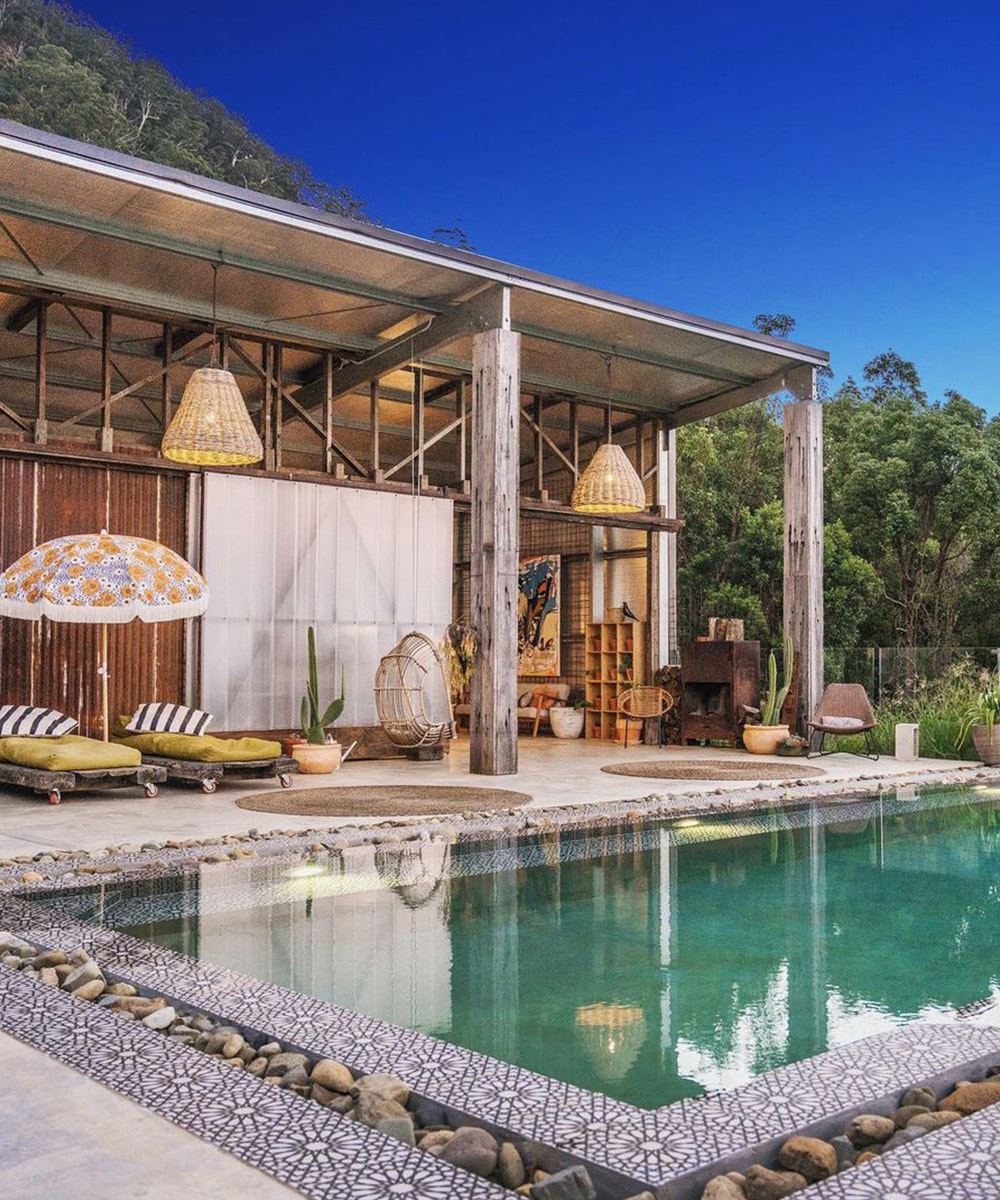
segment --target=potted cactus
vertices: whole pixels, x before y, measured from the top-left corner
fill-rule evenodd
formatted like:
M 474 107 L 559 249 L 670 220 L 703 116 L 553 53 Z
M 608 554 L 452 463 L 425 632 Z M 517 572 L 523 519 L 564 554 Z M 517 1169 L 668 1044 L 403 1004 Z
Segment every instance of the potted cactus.
M 778 724 L 782 708 L 791 685 L 794 659 L 793 645 L 790 638 L 784 637 L 782 684 L 778 686 L 777 664 L 773 650 L 769 653 L 768 666 L 768 687 L 762 699 L 760 724 L 746 724 L 743 730 L 743 742 L 748 752 L 762 754 L 774 754 L 782 742 L 789 737 L 790 730 L 788 724 Z
M 341 715 L 345 703 L 344 678 L 342 673 L 340 696 L 322 708 L 319 699 L 315 635 L 314 629 L 311 625 L 308 629 L 308 672 L 306 694 L 301 700 L 300 717 L 301 728 L 305 741 L 292 747 L 292 755 L 299 763 L 301 773 L 314 774 L 328 774 L 338 769 L 340 762 L 341 746 L 327 731 Z

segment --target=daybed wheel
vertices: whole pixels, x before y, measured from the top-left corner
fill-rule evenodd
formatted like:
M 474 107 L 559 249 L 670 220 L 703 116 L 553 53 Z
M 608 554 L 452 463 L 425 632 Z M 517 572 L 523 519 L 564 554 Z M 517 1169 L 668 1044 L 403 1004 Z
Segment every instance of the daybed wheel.
M 277 776 L 279 784 L 282 789 L 286 789 L 292 786 L 292 776 L 286 773 L 282 773 Z
M 61 801 L 61 792 L 57 789 L 51 789 L 48 794 L 48 800 L 51 805 L 58 805 Z
M 218 783 L 217 779 L 207 778 L 201 781 L 202 790 L 204 794 L 212 794 L 216 792 L 218 787 Z
M 146 798 L 155 798 L 158 794 L 158 786 L 154 783 L 145 783 L 143 787 Z

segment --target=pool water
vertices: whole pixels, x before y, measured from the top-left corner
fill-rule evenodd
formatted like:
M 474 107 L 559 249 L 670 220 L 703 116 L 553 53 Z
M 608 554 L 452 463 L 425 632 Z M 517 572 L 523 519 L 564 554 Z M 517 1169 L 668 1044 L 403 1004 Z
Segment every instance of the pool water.
M 75 914 L 175 949 L 648 1108 L 745 1081 L 756 1074 L 919 1017 L 948 1020 L 956 1008 L 992 994 L 1000 972 L 1000 791 L 936 792 L 733 819 L 708 818 L 557 833 L 477 845 L 429 841 L 358 847 L 305 866 L 261 862 L 242 871 L 209 867 L 181 881 L 100 889 L 74 897 Z

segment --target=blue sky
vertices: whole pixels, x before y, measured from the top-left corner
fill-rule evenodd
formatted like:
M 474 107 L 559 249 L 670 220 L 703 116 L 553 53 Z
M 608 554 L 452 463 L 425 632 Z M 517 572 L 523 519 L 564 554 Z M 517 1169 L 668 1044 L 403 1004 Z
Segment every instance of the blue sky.
M 1000 331 L 1000 14 L 985 5 L 924 6 L 894 3 L 677 5 L 673 3 L 564 4 L 352 3 L 172 0 L 169 9 L 132 0 L 84 0 L 77 7 L 167 66 L 183 83 L 217 96 L 279 150 L 307 160 L 318 177 L 351 184 L 385 225 L 422 236 L 460 221 L 477 250 L 492 256 L 692 313 L 747 326 L 758 311 L 787 311 L 798 319 L 795 339 L 831 350 L 838 381 L 888 347 L 916 362 L 932 399 L 953 387 L 994 413 L 1000 408 L 996 345 Z

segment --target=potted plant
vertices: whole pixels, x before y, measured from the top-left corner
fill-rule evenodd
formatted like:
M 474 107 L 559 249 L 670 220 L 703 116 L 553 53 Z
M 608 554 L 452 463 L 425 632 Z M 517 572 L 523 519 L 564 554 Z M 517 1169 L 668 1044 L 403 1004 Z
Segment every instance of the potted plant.
M 329 735 L 327 730 L 340 716 L 345 705 L 344 679 L 342 671 L 341 694 L 323 710 L 320 706 L 318 688 L 318 676 L 314 627 L 310 626 L 308 630 L 308 673 L 306 694 L 301 701 L 300 717 L 302 732 L 306 742 L 292 746 L 292 756 L 298 761 L 301 773 L 310 774 L 330 774 L 340 766 L 341 745 Z
M 970 733 L 977 753 L 984 764 L 991 766 L 1000 765 L 1000 681 L 994 675 L 989 680 L 977 700 L 965 713 L 959 726 L 955 741 L 956 749 L 960 753 Z
M 760 724 L 745 725 L 743 732 L 744 747 L 752 753 L 774 754 L 779 746 L 790 734 L 788 725 L 778 723 L 783 705 L 791 685 L 794 655 L 791 639 L 786 637 L 783 644 L 784 654 L 782 686 L 778 688 L 776 659 L 773 650 L 769 653 L 768 666 L 768 687 L 762 700 Z
M 552 732 L 555 737 L 567 739 L 574 739 L 579 737 L 583 731 L 586 709 L 594 706 L 587 699 L 580 699 L 572 706 L 555 705 L 549 709 L 549 719 Z

